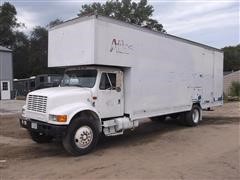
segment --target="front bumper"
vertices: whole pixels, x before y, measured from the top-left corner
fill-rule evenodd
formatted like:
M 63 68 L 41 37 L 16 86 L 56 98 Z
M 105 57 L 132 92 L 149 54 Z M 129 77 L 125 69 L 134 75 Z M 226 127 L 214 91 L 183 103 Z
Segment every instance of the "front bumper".
M 62 138 L 66 133 L 67 129 L 67 125 L 54 125 L 47 123 L 36 120 L 31 119 L 27 119 L 23 117 L 20 117 L 19 119 L 21 127 L 28 129 L 26 130 L 42 133 L 46 135 L 52 136 L 56 138 Z

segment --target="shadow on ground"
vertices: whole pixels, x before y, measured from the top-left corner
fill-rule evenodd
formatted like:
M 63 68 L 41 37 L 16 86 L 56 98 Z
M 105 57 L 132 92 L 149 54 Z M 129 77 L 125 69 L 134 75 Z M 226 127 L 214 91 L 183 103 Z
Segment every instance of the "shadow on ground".
M 149 143 L 155 140 L 155 137 L 161 138 L 161 135 L 163 135 L 172 131 L 177 131 L 189 128 L 196 128 L 194 127 L 187 127 L 183 125 L 176 120 L 174 119 L 170 119 L 170 120 L 163 122 L 153 122 L 149 121 L 142 124 L 134 131 L 126 131 L 123 136 L 108 137 L 104 137 L 101 139 L 101 143 L 98 148 L 116 146 L 133 146 L 140 145 L 144 143 Z M 208 117 L 204 117 L 203 121 L 200 123 L 199 127 L 209 125 L 215 125 L 234 124 L 239 124 L 240 120 L 239 117 Z

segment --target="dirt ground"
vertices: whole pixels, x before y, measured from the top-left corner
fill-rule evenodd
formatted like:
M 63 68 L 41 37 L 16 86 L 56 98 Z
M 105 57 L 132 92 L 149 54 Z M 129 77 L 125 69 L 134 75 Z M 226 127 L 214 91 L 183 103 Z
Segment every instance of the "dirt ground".
M 22 107 L 25 103 L 25 101 L 21 100 L 0 100 L 0 116 L 3 115 L 9 115 L 19 113 L 21 112 Z
M 155 122 L 145 119 L 138 129 L 132 132 L 127 132 L 122 136 L 101 139 L 98 146 L 95 151 L 87 155 L 79 157 L 74 157 L 70 156 L 65 152 L 60 143 L 55 142 L 48 144 L 36 144 L 30 140 L 26 130 L 19 128 L 18 119 L 16 114 L 0 115 L 0 179 L 100 179 L 189 179 L 240 179 L 240 107 L 240 103 L 227 103 L 222 107 L 217 108 L 213 111 L 204 112 L 204 119 L 198 127 L 192 128 L 182 126 L 172 120 L 166 123 Z

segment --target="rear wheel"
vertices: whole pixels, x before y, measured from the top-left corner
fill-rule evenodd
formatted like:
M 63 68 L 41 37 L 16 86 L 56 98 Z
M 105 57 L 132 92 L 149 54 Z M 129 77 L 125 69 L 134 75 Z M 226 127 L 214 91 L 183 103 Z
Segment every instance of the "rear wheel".
M 32 140 L 38 143 L 48 143 L 52 141 L 53 137 L 51 136 L 46 135 L 42 133 L 31 131 L 29 131 L 30 137 L 31 135 Z
M 90 152 L 97 144 L 99 137 L 99 129 L 97 123 L 93 120 L 88 120 L 77 118 L 72 120 L 74 121 L 69 125 L 68 131 L 66 135 L 63 139 L 63 145 L 66 150 L 67 151 L 71 154 L 76 156 L 86 154 Z
M 192 126 L 190 127 L 197 126 L 199 124 L 201 116 L 201 107 L 200 109 L 199 105 L 193 105 L 191 111 L 187 112 L 186 113 L 182 115 L 181 120 L 183 123 L 184 124 L 188 126 Z

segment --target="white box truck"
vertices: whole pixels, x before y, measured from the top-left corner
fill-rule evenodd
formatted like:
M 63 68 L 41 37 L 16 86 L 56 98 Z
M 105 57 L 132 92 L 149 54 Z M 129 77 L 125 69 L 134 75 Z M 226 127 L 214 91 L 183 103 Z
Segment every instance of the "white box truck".
M 168 117 L 177 117 L 188 126 L 196 126 L 202 118 L 202 109 L 223 105 L 223 53 L 218 49 L 171 35 L 150 30 L 139 26 L 133 25 L 102 16 L 92 15 L 71 20 L 56 26 L 49 30 L 48 67 L 66 67 L 64 76 L 59 87 L 45 89 L 34 91 L 28 94 L 26 104 L 23 108 L 20 120 L 22 127 L 27 128 L 33 140 L 39 143 L 47 142 L 60 137 L 66 150 L 75 156 L 85 154 L 93 149 L 102 133 L 108 136 L 122 135 L 125 129 L 132 129 L 138 126 L 140 119 L 149 117 L 154 120 L 162 120 Z

